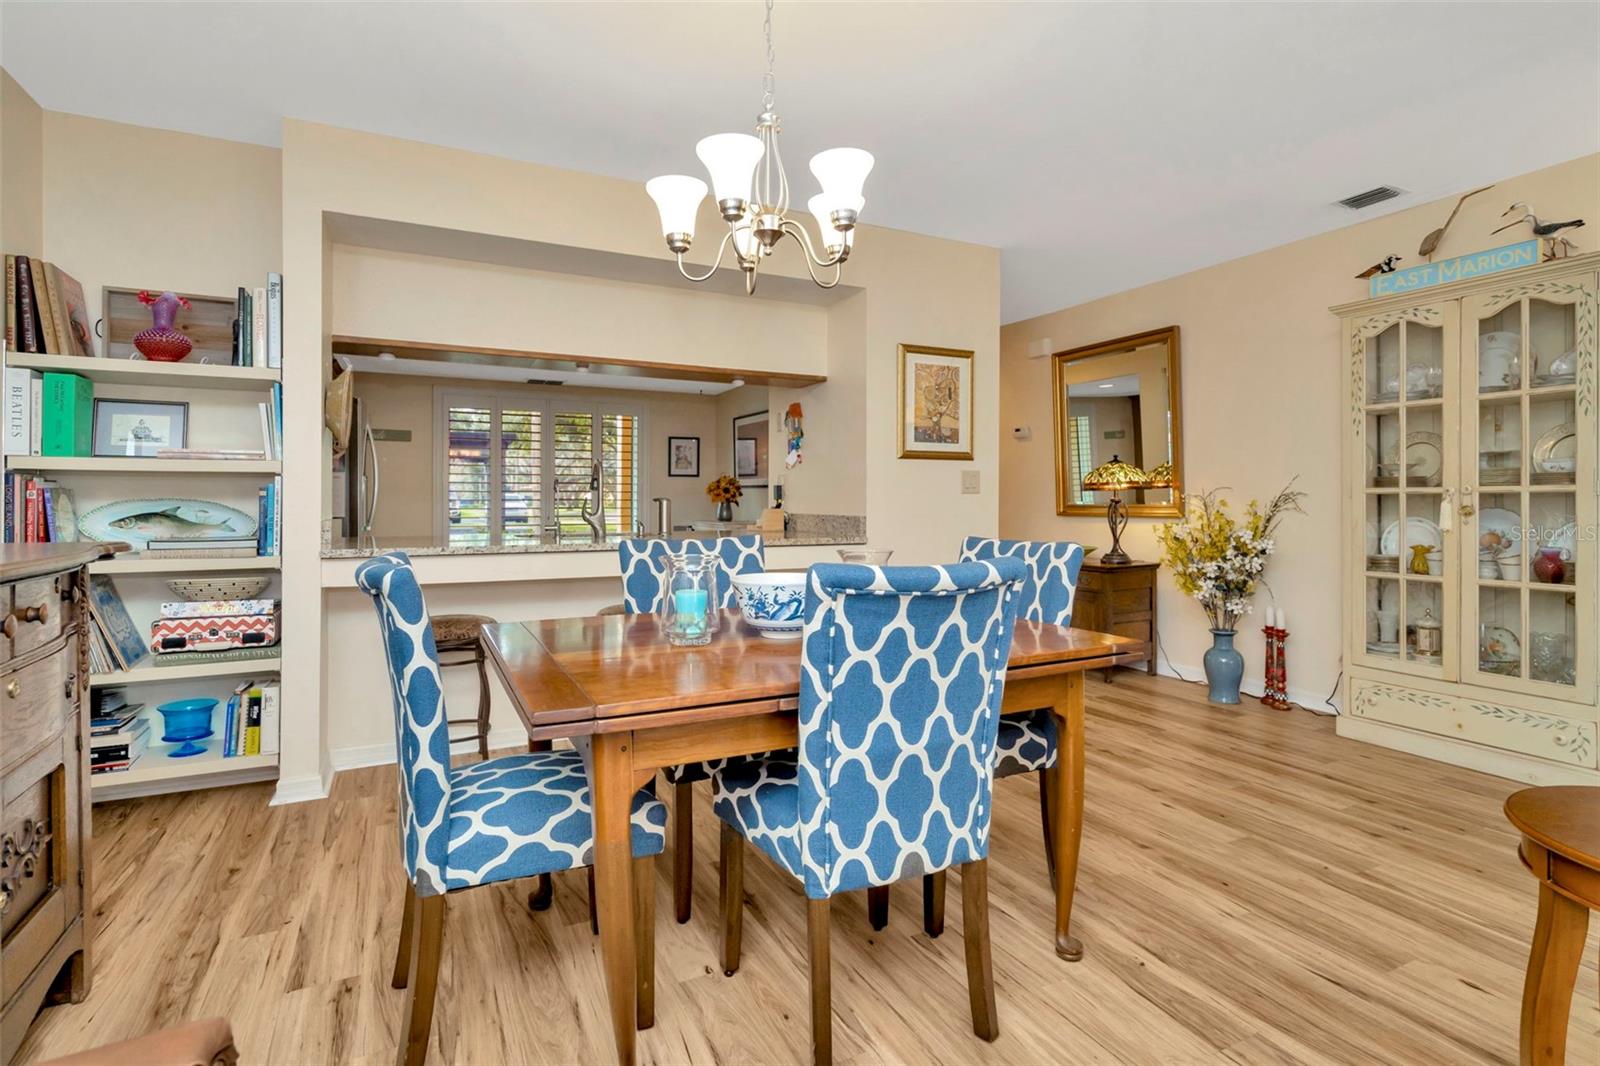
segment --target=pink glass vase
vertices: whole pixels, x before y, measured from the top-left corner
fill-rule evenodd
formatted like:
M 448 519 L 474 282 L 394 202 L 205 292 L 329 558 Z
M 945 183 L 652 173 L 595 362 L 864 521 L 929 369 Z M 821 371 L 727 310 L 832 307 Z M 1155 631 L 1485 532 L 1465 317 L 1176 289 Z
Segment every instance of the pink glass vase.
M 183 360 L 193 350 L 193 343 L 186 335 L 174 328 L 174 320 L 180 305 L 180 299 L 172 292 L 165 292 L 150 305 L 153 322 L 152 327 L 137 333 L 133 339 L 134 346 L 150 361 L 175 362 Z

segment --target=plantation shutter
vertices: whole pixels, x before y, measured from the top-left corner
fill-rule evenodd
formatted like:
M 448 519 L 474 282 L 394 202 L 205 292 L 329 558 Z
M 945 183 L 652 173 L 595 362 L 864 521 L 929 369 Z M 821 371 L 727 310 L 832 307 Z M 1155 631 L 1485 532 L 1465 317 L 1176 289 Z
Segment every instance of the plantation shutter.
M 624 414 L 604 414 L 602 418 L 601 461 L 605 471 L 605 490 L 602 503 L 607 534 L 628 536 L 634 534 L 638 503 L 637 443 L 638 431 L 638 416 Z
M 542 416 L 539 410 L 506 408 L 500 411 L 500 525 L 502 543 L 536 541 L 540 538 L 542 523 Z
M 448 411 L 448 427 L 446 493 L 448 544 L 484 546 L 490 543 L 492 486 L 494 475 L 490 460 L 492 455 L 493 413 L 488 407 L 468 406 L 449 406 Z
M 563 534 L 583 534 L 590 531 L 581 514 L 590 494 L 591 466 L 594 458 L 594 434 L 595 416 L 588 412 L 558 412 L 552 415 L 552 477 L 555 485 L 554 512 Z

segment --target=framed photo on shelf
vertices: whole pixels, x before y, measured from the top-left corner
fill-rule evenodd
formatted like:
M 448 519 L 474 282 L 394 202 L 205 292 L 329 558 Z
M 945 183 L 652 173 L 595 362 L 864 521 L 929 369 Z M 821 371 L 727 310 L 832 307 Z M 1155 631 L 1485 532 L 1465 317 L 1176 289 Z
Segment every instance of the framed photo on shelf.
M 769 411 L 764 410 L 733 418 L 734 475 L 744 487 L 766 487 L 769 482 Z
M 156 457 L 161 450 L 187 448 L 188 403 L 155 401 L 104 399 L 94 399 L 92 455 L 99 457 Z
M 668 437 L 668 477 L 700 477 L 700 437 Z
M 898 422 L 898 458 L 968 460 L 973 459 L 973 351 L 906 344 L 899 346 Z

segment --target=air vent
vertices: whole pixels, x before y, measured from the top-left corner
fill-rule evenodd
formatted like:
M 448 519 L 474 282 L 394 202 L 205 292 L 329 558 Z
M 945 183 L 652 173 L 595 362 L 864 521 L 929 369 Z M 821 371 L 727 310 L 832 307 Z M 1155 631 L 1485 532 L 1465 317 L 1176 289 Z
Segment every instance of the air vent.
M 1336 202 L 1342 206 L 1352 210 L 1362 210 L 1377 204 L 1400 196 L 1404 190 L 1395 187 L 1384 185 L 1342 199 Z

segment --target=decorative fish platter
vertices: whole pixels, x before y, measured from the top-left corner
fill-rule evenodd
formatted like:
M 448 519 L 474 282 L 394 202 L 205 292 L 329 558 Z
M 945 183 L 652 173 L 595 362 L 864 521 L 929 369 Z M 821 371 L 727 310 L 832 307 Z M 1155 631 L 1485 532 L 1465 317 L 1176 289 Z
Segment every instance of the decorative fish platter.
M 97 507 L 82 515 L 79 521 L 80 537 L 87 540 L 125 541 L 138 551 L 144 551 L 151 539 L 192 538 L 234 538 L 254 535 L 257 528 L 256 518 L 230 506 L 212 501 L 177 498 L 156 498 L 117 501 Z

